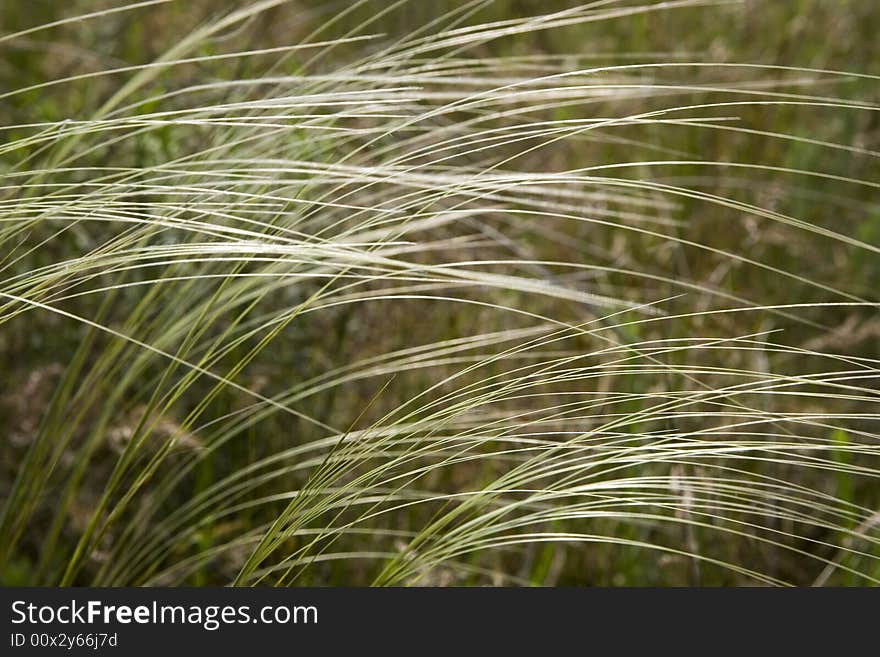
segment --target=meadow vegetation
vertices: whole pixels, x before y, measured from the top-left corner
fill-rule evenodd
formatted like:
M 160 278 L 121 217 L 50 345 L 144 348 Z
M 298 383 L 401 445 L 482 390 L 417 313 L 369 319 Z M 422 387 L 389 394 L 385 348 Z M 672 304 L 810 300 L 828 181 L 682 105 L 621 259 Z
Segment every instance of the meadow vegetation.
M 9 1 L 0 14 L 0 583 L 54 585 L 871 585 L 880 582 L 880 256 L 880 92 L 880 9 L 858 0 L 596 0 L 589 2 L 510 0 L 119 0 Z

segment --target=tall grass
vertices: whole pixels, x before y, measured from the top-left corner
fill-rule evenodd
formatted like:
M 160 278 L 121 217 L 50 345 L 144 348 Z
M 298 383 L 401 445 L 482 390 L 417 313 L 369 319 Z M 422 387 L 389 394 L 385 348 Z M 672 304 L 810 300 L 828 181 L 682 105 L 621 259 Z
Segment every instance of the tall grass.
M 267 0 L 235 3 L 78 3 L 76 11 L 5 30 L 0 45 L 18 67 L 18 84 L 0 92 L 6 118 L 0 155 L 0 318 L 4 367 L 0 569 L 5 583 L 122 585 L 189 584 L 874 584 L 880 579 L 877 304 L 878 256 L 877 151 L 850 126 L 877 125 L 876 76 L 793 63 L 723 61 L 710 53 L 638 52 L 620 35 L 611 53 L 593 50 L 586 36 L 651 25 L 670 12 L 724 18 L 728 3 L 598 1 L 519 12 L 509 3 L 459 2 L 429 16 L 421 3 L 350 3 L 331 7 Z M 119 46 L 112 54 L 73 55 L 74 67 L 52 52 L 72 39 L 87 47 L 103 37 Z M 127 41 L 137 31 L 159 50 L 145 53 Z M 407 11 L 418 15 L 415 29 L 395 29 Z

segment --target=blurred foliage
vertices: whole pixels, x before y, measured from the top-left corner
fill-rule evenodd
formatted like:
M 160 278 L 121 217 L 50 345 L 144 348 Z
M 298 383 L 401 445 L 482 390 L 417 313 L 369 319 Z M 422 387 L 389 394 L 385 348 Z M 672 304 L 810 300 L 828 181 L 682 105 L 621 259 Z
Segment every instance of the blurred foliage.
M 711 86 L 744 84 L 760 78 L 755 71 L 686 65 L 709 62 L 759 63 L 880 75 L 880 11 L 875 3 L 858 0 L 748 0 L 711 6 L 688 6 L 521 35 L 484 44 L 472 52 L 483 57 L 557 55 L 573 67 L 648 61 L 678 62 L 682 66 L 645 72 L 645 82 L 708 87 L 689 96 L 689 102 L 704 102 Z M 510 163 L 510 168 L 566 170 L 630 160 L 659 159 L 745 161 L 825 172 L 835 176 L 878 181 L 877 158 L 860 153 L 880 151 L 880 114 L 829 107 L 759 106 L 707 108 L 701 117 L 733 117 L 752 133 L 667 125 L 619 126 L 605 139 L 538 150 Z M 0 101 L 0 124 L 7 126 L 87 118 L 113 95 L 121 80 L 115 75 L 42 88 L 43 81 L 153 61 L 208 18 L 240 5 L 232 0 L 179 1 L 55 27 L 0 45 L 0 89 L 35 88 Z M 342 43 L 312 62 L 308 55 L 252 57 L 199 62 L 162 73 L 144 100 L 143 111 L 151 111 L 149 95 L 194 81 L 236 79 L 276 69 L 295 76 L 303 66 L 326 71 L 463 6 L 454 0 L 361 3 L 303 0 L 270 10 L 201 46 L 197 56 L 294 43 L 321 27 L 320 38 L 343 37 L 369 22 L 366 32 L 383 34 L 375 43 Z M 414 333 L 424 343 L 452 338 L 491 325 L 490 313 L 378 301 L 356 311 L 347 308 L 306 318 L 248 367 L 243 380 L 250 389 L 269 390 L 364 356 L 403 347 Z M 561 231 L 557 242 L 521 236 L 539 258 L 569 261 L 586 255 L 596 264 L 713 284 L 732 294 L 766 304 L 823 301 L 822 290 L 792 282 L 712 253 L 647 235 L 620 236 L 617 231 L 555 225 L 548 219 L 547 232 Z M 835 241 L 831 246 L 814 234 L 785 231 L 778 224 L 682 198 L 674 212 L 675 234 L 722 251 L 736 252 L 786 271 L 804 272 L 868 301 L 879 301 L 880 257 Z M 0 494 L 7 495 L 29 434 L 35 431 L 67 363 L 87 339 L 95 345 L 87 360 L 110 340 L 55 315 L 29 313 L 4 324 L 0 330 Z M 677 185 L 753 203 L 880 246 L 880 210 L 874 189 L 829 178 L 805 179 L 770 170 L 762 178 L 729 168 L 712 169 L 686 164 L 664 168 L 636 167 L 622 174 Z M 538 584 L 642 585 L 735 584 L 745 581 L 735 573 L 668 554 L 649 561 L 635 544 L 674 529 L 632 523 L 615 532 L 634 546 L 536 545 L 489 566 Z M 758 325 L 742 327 L 729 318 L 680 325 L 679 335 L 782 330 L 790 343 L 832 349 L 867 358 L 880 358 L 880 323 L 869 309 L 836 310 L 824 307 L 802 313 L 813 326 L 776 316 Z M 314 428 L 285 417 L 272 417 L 259 425 L 260 440 L 234 441 L 200 465 L 189 492 L 204 490 L 218 477 L 288 445 L 292 434 L 300 441 L 317 438 Z M 0 33 L 14 32 L 86 12 L 119 6 L 115 1 L 10 0 L 0 4 Z M 713 546 L 712 553 L 802 584 L 816 576 L 791 555 L 784 559 L 746 538 Z M 208 135 L 168 127 L 147 131 L 119 145 L 138 166 L 150 166 L 186 151 L 187 140 L 210 143 Z M 780 88 L 806 94 L 830 93 L 880 103 L 877 80 L 856 77 L 833 83 L 809 71 L 779 70 Z M 344 426 L 356 419 L 376 389 L 372 382 L 356 382 L 336 394 L 311 401 L 308 413 Z M 488 22 L 576 6 L 568 1 L 499 0 L 474 5 L 467 22 Z M 872 508 L 880 507 L 880 484 L 836 474 L 803 483 Z M 91 244 L 84 227 L 16 262 L 15 271 L 57 263 Z M 138 290 L 122 290 L 109 302 L 93 296 L 75 306 L 78 314 L 120 323 Z M 373 420 L 431 382 L 423 372 L 401 375 L 366 415 Z M 371 576 L 339 560 L 313 568 L 300 584 L 366 584 Z M 35 530 L 0 578 L 5 585 L 25 581 L 40 561 L 40 535 Z M 611 274 L 597 285 L 632 287 L 632 300 L 647 302 L 674 294 L 669 285 Z M 618 114 L 617 100 L 591 101 L 555 109 L 555 119 Z M 236 566 L 220 563 L 194 573 L 189 584 L 225 582 Z M 228 389 L 210 400 L 210 416 L 222 416 L 244 403 Z M 178 420 L 198 405 L 212 382 L 199 382 L 178 403 Z M 0 159 L 0 175 L 14 170 L 26 157 L 47 158 L 44 145 Z M 238 529 L 233 526 L 204 527 L 196 540 L 203 548 Z M 106 476 L 116 456 L 109 447 L 94 458 L 96 487 Z M 664 99 L 649 95 L 627 101 L 631 113 L 664 107 Z M 100 488 L 73 506 L 71 526 L 78 525 Z M 802 136 L 814 143 L 766 138 L 767 131 Z M 767 356 L 776 370 L 794 367 L 784 354 Z M 625 329 L 633 340 L 654 338 L 638 325 Z M 303 136 L 300 147 L 321 158 L 320 147 Z M 674 299 L 667 310 L 687 312 L 689 300 Z M 682 542 L 718 540 L 708 536 L 678 536 Z M 26 133 L 21 126 L 4 132 L 9 141 Z M 127 399 L 132 418 L 145 399 Z M 830 151 L 818 142 L 844 144 L 852 149 Z M 244 344 L 227 358 L 233 363 L 249 350 Z M 832 439 L 845 446 L 848 433 L 838 428 Z M 419 528 L 428 519 L 413 510 L 412 525 Z M 732 368 L 749 355 L 733 354 L 726 363 Z M 639 376 L 629 383 L 634 393 L 646 383 Z M 96 165 L 107 155 L 99 150 L 89 156 Z M 438 573 L 435 583 L 451 583 Z M 61 539 L 73 540 L 75 529 Z

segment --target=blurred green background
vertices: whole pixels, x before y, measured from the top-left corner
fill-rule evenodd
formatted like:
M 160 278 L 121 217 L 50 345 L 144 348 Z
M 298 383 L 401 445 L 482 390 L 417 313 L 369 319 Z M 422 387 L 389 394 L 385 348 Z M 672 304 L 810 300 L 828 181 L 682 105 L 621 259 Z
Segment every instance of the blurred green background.
M 697 62 L 753 63 L 880 75 L 880 5 L 866 0 L 749 0 L 664 8 L 657 11 L 501 39 L 469 51 L 481 57 L 558 56 L 570 68 L 626 63 L 677 62 L 683 66 L 633 72 L 647 83 L 707 87 L 672 99 L 656 94 L 586 102 L 554 110 L 553 119 L 615 115 L 715 99 L 708 87 L 767 84 L 795 93 L 832 96 L 868 103 L 880 103 L 880 83 L 868 77 L 829 77 L 816 72 L 685 66 Z M 654 158 L 746 162 L 819 171 L 835 176 L 879 182 L 880 112 L 792 106 L 716 107 L 700 112 L 701 117 L 732 117 L 751 133 L 677 126 L 629 126 L 577 146 L 571 141 L 532 154 L 510 165 L 528 170 L 558 170 Z M 227 0 L 190 1 L 167 4 L 45 30 L 0 44 L 0 92 L 64 77 L 152 61 L 207 18 L 241 4 Z M 247 371 L 245 384 L 266 389 L 292 378 L 307 378 L 329 367 L 395 348 L 401 334 L 416 333 L 422 342 L 444 339 L 481 328 L 490 321 L 476 311 L 455 316 L 400 303 L 324 313 L 304 321 Z M 800 272 L 855 297 L 879 302 L 880 259 L 874 254 L 723 208 L 680 199 L 672 212 L 674 234 L 792 272 Z M 579 234 L 575 228 L 560 225 L 561 239 L 531 242 L 537 256 L 562 261 L 587 257 L 594 263 L 706 284 L 765 305 L 827 300 L 824 291 L 715 254 L 643 235 L 622 239 L 614 229 Z M 880 210 L 876 189 L 833 179 L 682 165 L 662 168 L 636 167 L 619 174 L 687 187 L 763 206 L 880 246 Z M 277 65 L 293 75 L 308 63 L 314 71 L 330 70 L 463 6 L 452 1 L 370 2 L 345 14 L 351 2 L 290 2 L 201 47 L 200 55 L 295 43 L 323 25 L 321 37 L 329 39 L 358 30 L 381 35 L 375 43 L 339 45 L 313 64 L 304 56 L 289 57 Z M 0 494 L 7 495 L 31 435 L 41 423 L 63 368 L 87 335 L 83 327 L 53 315 L 29 313 L 0 326 Z M 697 569 L 687 559 L 674 555 L 648 557 L 636 547 L 558 545 L 523 549 L 504 563 L 475 563 L 543 584 L 633 585 L 738 584 L 741 576 L 710 564 Z M 777 315 L 746 327 L 736 318 L 682 322 L 675 334 L 720 334 L 783 329 L 789 344 L 880 359 L 880 322 L 872 309 L 804 309 L 795 323 Z M 9 126 L 89 117 L 119 87 L 116 75 L 35 89 L 0 100 L 0 125 Z M 702 541 L 701 549 L 796 583 L 810 583 L 817 573 L 789 552 L 784 558 L 747 538 L 707 536 L 680 536 L 680 541 Z M 282 447 L 289 432 L 315 439 L 314 428 L 291 425 L 288 418 L 273 418 L 260 425 L 261 443 L 240 442 L 204 461 L 190 485 L 190 493 L 203 490 L 218 476 Z M 7 0 L 0 4 L 0 33 L 14 32 L 120 3 L 95 1 Z M 151 90 L 171 89 L 194 80 L 257 76 L 274 64 L 271 55 L 179 66 L 161 75 Z M 143 133 L 121 147 L 133 166 L 146 166 L 175 157 L 186 148 L 186 137 L 170 127 Z M 813 473 L 805 484 L 871 508 L 880 508 L 880 482 Z M 355 383 L 331 397 L 312 400 L 308 412 L 323 420 L 354 420 L 374 388 Z M 37 513 L 1 580 L 6 584 L 27 582 L 40 561 L 41 516 Z M 468 13 L 467 22 L 486 22 L 568 8 L 576 3 L 497 0 Z M 75 232 L 15 262 L 15 272 L 60 261 L 81 250 L 89 235 Z M 371 577 L 356 564 L 337 561 L 311 569 L 301 584 L 364 584 Z M 647 302 L 676 293 L 662 282 L 633 281 L 621 274 L 596 282 L 613 290 L 629 287 L 631 300 Z M 429 382 L 418 374 L 399 377 L 369 415 L 375 417 Z M 48 155 L 37 147 L 0 155 L 0 177 Z M 225 582 L 237 565 L 218 563 L 190 575 L 189 584 Z M 71 527 L 60 540 L 73 541 L 91 500 L 87 494 L 72 508 Z M 110 453 L 95 457 L 94 499 L 115 456 Z M 634 524 L 615 533 L 635 541 L 652 539 L 658 529 Z M 242 401 L 227 391 L 212 402 L 211 415 L 223 415 Z M 768 369 L 798 371 L 790 356 L 769 354 Z M 200 539 L 207 545 L 236 528 L 206 528 Z M 76 312 L 93 317 L 102 300 L 89 297 Z M 668 310 L 688 311 L 693 298 L 670 301 Z M 125 293 L 111 312 L 110 319 L 124 319 Z M 804 137 L 812 143 L 768 137 L 770 132 Z M 29 134 L 25 127 L 4 131 L 5 140 Z M 195 385 L 181 407 L 191 407 L 200 388 Z M 483 579 L 447 581 L 440 574 L 434 583 L 478 583 Z M 382 329 L 391 317 L 399 333 Z M 864 407 L 840 402 L 840 412 Z M 845 145 L 844 149 L 826 149 L 821 142 Z M 6 186 L 0 201 L 18 193 Z M 425 522 L 414 510 L 411 526 Z M 78 419 L 84 426 L 94 421 L 88 414 Z M 857 583 L 842 574 L 838 583 Z M 736 354 L 724 363 L 736 367 Z M 95 153 L 95 164 L 109 157 Z

